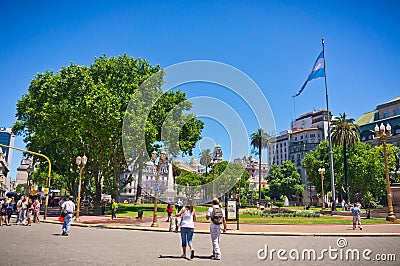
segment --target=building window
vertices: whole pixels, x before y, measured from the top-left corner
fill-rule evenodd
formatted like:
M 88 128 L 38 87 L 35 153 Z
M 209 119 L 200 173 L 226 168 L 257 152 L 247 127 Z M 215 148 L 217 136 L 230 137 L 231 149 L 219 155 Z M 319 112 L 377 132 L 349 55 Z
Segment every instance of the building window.
M 389 113 L 384 113 L 383 118 L 388 118 L 389 117 Z
M 400 111 L 398 110 L 394 110 L 394 115 L 399 115 L 400 113 Z

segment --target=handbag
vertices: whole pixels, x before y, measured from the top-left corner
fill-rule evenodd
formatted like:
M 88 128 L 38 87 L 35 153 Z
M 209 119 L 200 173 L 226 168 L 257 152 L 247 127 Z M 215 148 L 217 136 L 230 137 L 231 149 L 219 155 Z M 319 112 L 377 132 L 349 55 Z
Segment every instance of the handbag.
M 62 210 L 61 215 L 61 217 L 65 217 L 68 213 L 66 210 Z

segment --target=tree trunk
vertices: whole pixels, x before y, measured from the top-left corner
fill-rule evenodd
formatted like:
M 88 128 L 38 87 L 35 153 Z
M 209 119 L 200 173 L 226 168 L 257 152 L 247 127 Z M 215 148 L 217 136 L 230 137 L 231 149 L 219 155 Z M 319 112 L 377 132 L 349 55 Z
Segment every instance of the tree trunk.
M 140 169 L 138 173 L 138 179 L 136 193 L 136 203 L 141 203 L 142 187 L 142 169 Z
M 258 148 L 259 152 L 259 203 L 261 203 L 261 163 L 262 153 L 261 149 L 262 149 L 261 145 L 261 141 L 260 140 L 260 144 Z
M 346 146 L 346 142 L 344 142 L 343 147 L 344 166 L 344 171 L 346 186 L 346 192 L 347 202 L 350 203 L 350 196 L 349 187 L 348 172 L 347 157 Z

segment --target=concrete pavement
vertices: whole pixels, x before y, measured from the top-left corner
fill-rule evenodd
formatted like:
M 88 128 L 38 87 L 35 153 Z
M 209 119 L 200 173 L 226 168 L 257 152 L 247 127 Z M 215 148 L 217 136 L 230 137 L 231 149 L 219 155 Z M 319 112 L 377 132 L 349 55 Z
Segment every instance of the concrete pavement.
M 400 238 L 391 236 L 377 237 L 293 236 L 251 235 L 241 235 L 225 234 L 221 238 L 222 261 L 212 260 L 210 256 L 212 248 L 210 235 L 194 233 L 194 240 L 195 256 L 193 261 L 179 257 L 182 253 L 180 234 L 171 233 L 147 232 L 136 230 L 101 230 L 91 227 L 87 228 L 76 226 L 72 226 L 69 237 L 61 236 L 61 225 L 48 223 L 33 224 L 32 226 L 17 226 L 13 221 L 13 225 L 0 227 L 0 247 L 1 253 L 0 265 L 147 265 L 192 265 L 309 265 L 399 265 L 400 257 L 398 246 Z

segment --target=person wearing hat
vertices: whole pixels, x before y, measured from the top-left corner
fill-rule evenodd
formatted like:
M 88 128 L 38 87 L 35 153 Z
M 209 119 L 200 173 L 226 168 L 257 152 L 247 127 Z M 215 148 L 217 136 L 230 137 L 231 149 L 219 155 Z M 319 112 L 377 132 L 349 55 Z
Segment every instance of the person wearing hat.
M 73 196 L 71 196 L 62 204 L 61 213 L 66 212 L 66 215 L 65 215 L 63 224 L 62 229 L 62 235 L 67 236 L 69 235 L 69 232 L 73 215 L 73 214 L 75 211 L 75 204 L 73 201 Z
M 213 251 L 213 255 L 212 253 L 211 257 L 216 260 L 220 260 L 221 258 L 221 253 L 219 244 L 220 240 L 221 228 L 223 233 L 225 233 L 227 228 L 226 220 L 225 217 L 225 213 L 220 205 L 218 198 L 214 198 L 212 201 L 213 206 L 209 208 L 206 217 L 207 220 L 211 220 L 210 223 L 210 232 L 212 243 Z

